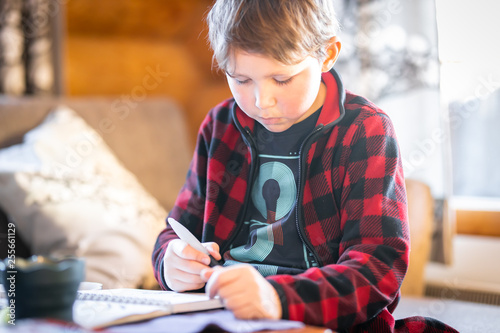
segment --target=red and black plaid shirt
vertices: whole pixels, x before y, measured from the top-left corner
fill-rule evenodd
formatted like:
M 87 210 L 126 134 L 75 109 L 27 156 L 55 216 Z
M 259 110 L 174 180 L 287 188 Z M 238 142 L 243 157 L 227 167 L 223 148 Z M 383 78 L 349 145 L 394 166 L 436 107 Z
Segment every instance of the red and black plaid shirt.
M 340 330 L 366 331 L 374 329 L 379 332 L 406 331 L 409 327 L 432 328 L 437 325 L 431 320 L 419 317 L 396 322 L 391 314 L 399 298 L 399 289 L 407 269 L 409 257 L 409 232 L 403 171 L 398 145 L 392 123 L 386 114 L 364 98 L 345 91 L 336 72 L 323 73 L 323 81 L 327 87 L 327 95 L 315 129 L 304 143 L 301 152 L 301 166 L 298 193 L 297 227 L 302 239 L 315 256 L 320 267 L 309 269 L 300 275 L 276 275 L 267 278 L 277 291 L 281 299 L 284 318 Z M 211 109 L 200 128 L 196 149 L 185 183 L 169 215 L 184 224 L 203 242 L 216 241 L 222 253 L 229 249 L 242 224 L 256 167 L 253 161 L 255 154 L 252 133 L 255 122 L 241 111 L 232 98 Z M 156 277 L 161 286 L 167 289 L 163 274 L 162 260 L 169 241 L 178 237 L 168 225 L 158 238 L 153 255 Z

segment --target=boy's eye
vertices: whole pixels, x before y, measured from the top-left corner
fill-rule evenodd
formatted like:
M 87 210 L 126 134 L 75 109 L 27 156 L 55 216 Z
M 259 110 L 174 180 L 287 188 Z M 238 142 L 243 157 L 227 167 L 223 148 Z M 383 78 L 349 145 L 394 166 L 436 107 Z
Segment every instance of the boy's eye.
M 239 80 L 235 78 L 234 77 L 235 82 L 239 85 L 242 85 L 247 83 L 251 80 L 248 79 L 244 80 Z
M 290 83 L 292 81 L 293 77 L 291 77 L 285 80 L 279 80 L 275 79 L 276 84 L 281 85 L 286 85 Z

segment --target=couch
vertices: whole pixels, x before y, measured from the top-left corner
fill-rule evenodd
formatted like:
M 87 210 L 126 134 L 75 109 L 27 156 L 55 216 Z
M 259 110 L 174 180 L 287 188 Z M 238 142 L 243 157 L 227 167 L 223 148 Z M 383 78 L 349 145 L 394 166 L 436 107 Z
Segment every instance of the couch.
M 183 183 L 194 145 L 189 138 L 186 122 L 183 111 L 175 102 L 167 98 L 145 98 L 144 100 L 125 103 L 118 98 L 111 97 L 81 98 L 11 98 L 1 97 L 0 102 L 0 156 L 3 149 L 21 143 L 26 132 L 38 126 L 50 112 L 60 105 L 65 105 L 74 111 L 101 136 L 104 141 L 122 165 L 134 175 L 144 190 L 154 198 L 165 213 L 173 206 L 177 194 Z M 406 179 L 408 198 L 410 227 L 412 247 L 409 271 L 402 287 L 402 292 L 406 313 L 418 313 L 418 307 L 411 308 L 412 301 L 420 307 L 424 290 L 424 273 L 430 250 L 433 211 L 431 194 L 428 186 L 416 180 Z M 150 270 L 146 270 L 141 277 L 127 287 L 155 287 Z M 3 222 L 0 215 L 0 238 L 0 245 L 5 252 L 6 238 L 5 227 L 8 222 L 4 217 Z M 26 249 L 21 249 L 22 237 L 19 241 L 19 254 L 33 252 L 28 242 Z M 8 208 L 0 193 L 0 209 L 9 212 Z M 106 277 L 103 282 L 106 287 L 113 287 L 117 284 L 109 281 Z M 2 182 L 2 165 L 0 165 L 0 186 L 5 186 Z M 157 217 L 160 227 L 164 225 L 163 218 Z M 150 236 L 146 249 L 152 247 L 152 241 Z M 136 230 L 144 229 L 142 225 L 136 224 Z

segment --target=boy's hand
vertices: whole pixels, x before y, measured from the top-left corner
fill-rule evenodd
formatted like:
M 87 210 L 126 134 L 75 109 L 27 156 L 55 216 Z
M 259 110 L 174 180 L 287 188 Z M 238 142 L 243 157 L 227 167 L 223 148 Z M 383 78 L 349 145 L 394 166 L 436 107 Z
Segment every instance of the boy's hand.
M 164 276 L 168 287 L 177 292 L 183 291 L 200 289 L 205 285 L 205 281 L 201 278 L 200 274 L 202 270 L 207 269 L 210 262 L 209 256 L 194 249 L 185 242 L 179 239 L 175 239 L 170 242 L 165 253 L 164 260 Z M 220 260 L 219 247 L 216 243 L 212 242 L 202 244 L 216 260 Z
M 272 285 L 253 267 L 247 264 L 239 264 L 228 267 L 217 267 L 205 269 L 201 274 L 201 278 L 207 282 L 206 289 L 206 293 L 211 297 L 219 295 L 222 299 L 226 308 L 232 311 L 237 318 L 244 319 L 257 319 L 261 318 L 274 319 L 280 319 L 282 315 L 281 303 L 278 294 Z

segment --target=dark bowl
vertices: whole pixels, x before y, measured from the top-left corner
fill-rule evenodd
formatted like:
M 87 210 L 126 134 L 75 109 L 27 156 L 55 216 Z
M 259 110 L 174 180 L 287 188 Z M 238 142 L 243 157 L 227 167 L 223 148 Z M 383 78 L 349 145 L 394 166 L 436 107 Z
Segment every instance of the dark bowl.
M 72 322 L 72 307 L 76 297 L 79 284 L 84 278 L 84 260 L 73 257 L 54 258 L 50 257 L 33 256 L 27 260 L 16 258 L 15 262 L 8 259 L 0 262 L 0 275 L 9 303 L 9 315 L 11 319 L 34 318 L 52 318 Z

